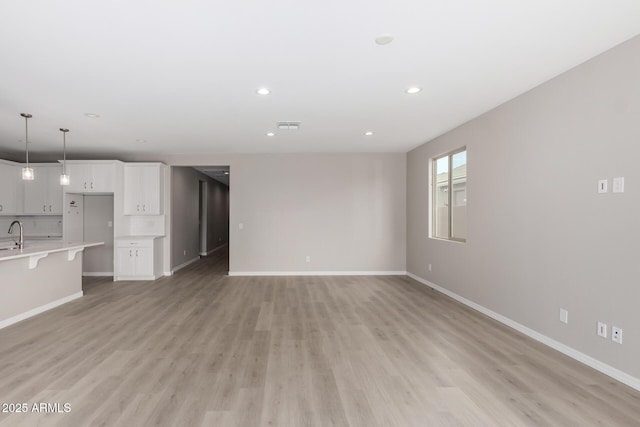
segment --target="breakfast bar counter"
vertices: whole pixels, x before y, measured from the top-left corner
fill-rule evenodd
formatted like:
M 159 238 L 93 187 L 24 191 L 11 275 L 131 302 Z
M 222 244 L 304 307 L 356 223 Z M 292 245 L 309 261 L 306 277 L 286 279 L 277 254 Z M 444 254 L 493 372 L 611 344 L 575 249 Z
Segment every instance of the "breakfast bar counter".
M 26 242 L 24 249 L 3 249 L 11 246 L 0 247 L 0 328 L 2 328 L 82 296 L 82 251 L 86 248 L 104 244 L 100 242 L 72 242 L 53 241 L 49 242 Z

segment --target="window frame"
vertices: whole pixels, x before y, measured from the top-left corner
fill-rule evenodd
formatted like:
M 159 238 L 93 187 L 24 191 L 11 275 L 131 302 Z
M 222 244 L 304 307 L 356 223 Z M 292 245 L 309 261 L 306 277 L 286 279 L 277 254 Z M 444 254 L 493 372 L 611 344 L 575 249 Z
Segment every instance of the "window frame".
M 466 243 L 467 239 L 454 237 L 452 235 L 452 229 L 453 225 L 452 220 L 453 211 L 452 207 L 453 189 L 453 155 L 467 151 L 467 147 L 463 146 L 454 150 L 435 156 L 430 159 L 430 184 L 429 189 L 430 193 L 429 226 L 429 237 L 433 239 L 462 243 Z M 436 215 L 435 210 L 437 205 L 436 200 L 437 193 L 436 189 L 437 183 L 437 161 L 446 157 L 448 158 L 448 171 L 447 194 L 448 212 L 447 216 L 448 224 L 448 237 L 435 236 L 436 223 Z M 467 191 L 466 186 L 464 191 Z

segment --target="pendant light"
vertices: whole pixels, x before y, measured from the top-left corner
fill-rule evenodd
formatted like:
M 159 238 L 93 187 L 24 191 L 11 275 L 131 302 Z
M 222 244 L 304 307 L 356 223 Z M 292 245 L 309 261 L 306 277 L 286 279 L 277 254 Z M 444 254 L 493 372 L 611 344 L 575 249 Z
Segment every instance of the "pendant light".
M 25 135 L 26 157 L 26 166 L 22 168 L 22 180 L 34 180 L 34 173 L 33 169 L 29 167 L 29 162 L 28 153 L 29 149 L 28 142 L 28 119 L 32 117 L 32 115 L 27 113 L 21 113 L 20 115 L 25 118 Z
M 69 176 L 66 171 L 66 133 L 69 132 L 69 129 L 63 128 L 58 129 L 63 133 L 63 166 L 62 173 L 60 176 L 60 185 L 65 186 L 69 185 L 70 181 Z

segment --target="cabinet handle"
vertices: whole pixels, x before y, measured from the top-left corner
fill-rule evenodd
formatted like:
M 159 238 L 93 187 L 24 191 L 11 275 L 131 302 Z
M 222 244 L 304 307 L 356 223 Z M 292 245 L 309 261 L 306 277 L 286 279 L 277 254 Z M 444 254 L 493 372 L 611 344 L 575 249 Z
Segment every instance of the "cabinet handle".
M 134 256 L 132 254 L 132 250 L 130 250 L 130 257 Z
M 138 213 L 140 210 L 140 206 L 138 203 L 137 208 Z
M 147 205 L 143 204 L 143 211 L 146 212 L 146 206 Z
M 136 248 L 136 257 L 138 257 L 138 251 Z
M 49 212 L 52 212 L 52 205 L 49 205 Z
M 0 204 L 0 212 L 4 211 L 3 210 L 3 205 Z
M 46 212 L 46 205 L 43 205 L 43 212 Z
M 87 189 L 87 184 L 88 183 L 84 182 L 84 189 Z
M 91 182 L 91 189 L 95 188 L 94 187 L 93 182 Z

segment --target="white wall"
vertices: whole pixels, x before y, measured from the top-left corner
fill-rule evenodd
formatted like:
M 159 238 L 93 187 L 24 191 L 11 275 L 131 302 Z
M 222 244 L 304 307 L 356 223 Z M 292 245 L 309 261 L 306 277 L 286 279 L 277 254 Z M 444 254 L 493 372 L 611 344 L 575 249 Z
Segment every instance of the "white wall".
M 624 372 L 640 379 L 640 284 L 640 224 L 638 217 L 640 206 L 640 39 L 636 38 L 578 67 L 409 153 L 407 169 L 407 270 L 412 273 Z M 468 152 L 468 239 L 466 244 L 428 239 L 428 168 L 429 158 L 466 145 Z M 597 179 L 611 179 L 618 176 L 625 177 L 626 191 L 622 194 L 597 194 Z M 624 345 L 596 336 L 597 320 L 623 328 Z M 569 323 L 565 325 L 557 320 L 560 307 L 569 310 Z
M 405 271 L 405 154 L 371 155 L 367 154 L 337 155 L 313 155 L 268 155 L 248 157 L 231 168 L 232 225 L 231 230 L 231 272 L 276 271 Z M 306 256 L 310 256 L 311 262 L 306 262 Z M 241 222 L 244 229 L 238 229 Z

